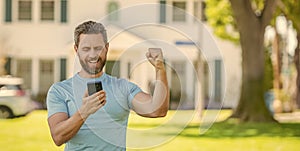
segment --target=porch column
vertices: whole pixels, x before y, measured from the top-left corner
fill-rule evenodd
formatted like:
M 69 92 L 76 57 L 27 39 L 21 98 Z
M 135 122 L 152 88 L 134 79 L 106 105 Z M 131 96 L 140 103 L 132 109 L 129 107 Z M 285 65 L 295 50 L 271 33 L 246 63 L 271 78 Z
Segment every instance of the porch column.
M 31 78 L 32 84 L 32 90 L 31 90 L 33 95 L 37 95 L 39 91 L 39 59 L 35 57 L 35 58 L 32 59 L 32 80 Z

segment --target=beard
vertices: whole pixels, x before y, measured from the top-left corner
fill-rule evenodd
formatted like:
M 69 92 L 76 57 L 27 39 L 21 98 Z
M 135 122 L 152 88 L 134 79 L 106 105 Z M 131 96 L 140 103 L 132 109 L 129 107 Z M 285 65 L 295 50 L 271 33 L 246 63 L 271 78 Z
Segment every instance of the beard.
M 93 75 L 97 74 L 101 72 L 106 62 L 106 57 L 103 61 L 102 58 L 98 57 L 96 58 L 92 58 L 84 59 L 84 60 L 79 56 L 80 63 L 83 69 L 88 73 L 92 75 Z M 97 61 L 97 62 L 95 66 L 96 67 L 90 67 L 89 64 L 90 61 Z

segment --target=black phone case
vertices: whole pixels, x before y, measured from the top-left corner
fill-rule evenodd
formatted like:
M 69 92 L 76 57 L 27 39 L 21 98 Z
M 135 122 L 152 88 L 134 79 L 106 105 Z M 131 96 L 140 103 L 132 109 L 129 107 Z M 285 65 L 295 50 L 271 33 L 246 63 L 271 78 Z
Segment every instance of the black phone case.
M 88 90 L 88 94 L 91 95 L 97 92 L 102 90 L 102 85 L 101 81 L 96 81 L 92 82 L 88 82 L 87 85 Z

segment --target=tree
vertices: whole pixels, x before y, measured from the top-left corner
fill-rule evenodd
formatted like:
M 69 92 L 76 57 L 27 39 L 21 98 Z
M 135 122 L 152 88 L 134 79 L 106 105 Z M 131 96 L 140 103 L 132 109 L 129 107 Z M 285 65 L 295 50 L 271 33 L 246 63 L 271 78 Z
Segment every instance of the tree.
M 300 10 L 300 1 L 298 0 L 282 0 L 283 7 L 281 4 L 281 8 L 284 13 L 288 19 L 292 21 L 294 27 L 297 33 L 297 39 L 298 43 L 295 49 L 294 56 L 294 62 L 296 69 L 297 73 L 296 84 L 296 90 L 295 97 L 298 108 L 300 108 L 300 57 L 300 43 L 300 16 L 299 18 Z
M 218 25 L 226 24 L 223 30 L 228 31 L 228 30 L 236 27 L 239 34 L 238 37 L 233 34 L 234 37 L 240 38 L 239 39 L 242 50 L 242 82 L 240 99 L 237 107 L 232 116 L 238 118 L 242 121 L 251 121 L 255 122 L 268 121 L 275 121 L 273 117 L 268 110 L 264 101 L 264 73 L 265 69 L 264 44 L 264 35 L 266 26 L 268 25 L 273 17 L 273 15 L 277 6 L 277 0 L 267 0 L 263 1 L 259 0 L 229 0 L 230 4 L 227 0 L 209 0 L 207 5 L 209 8 L 210 3 L 215 7 L 224 6 L 220 8 L 227 8 L 231 10 L 227 11 L 224 11 L 221 15 L 219 20 L 214 23 Z M 226 20 L 226 15 L 233 17 Z M 214 11 L 207 11 L 208 15 Z M 232 21 L 236 22 L 228 26 L 228 23 L 234 22 Z M 221 33 L 222 32 L 215 32 L 216 34 Z M 212 21 L 210 24 L 214 24 Z M 226 21 L 219 21 L 224 20 Z
M 252 121 L 256 122 L 265 121 L 274 121 L 273 117 L 267 109 L 264 100 L 264 92 L 263 88 L 264 74 L 264 35 L 266 26 L 270 23 L 276 8 L 277 4 L 277 0 L 265 0 L 263 4 L 258 1 L 244 0 L 230 0 L 235 20 L 236 20 L 239 33 L 240 33 L 240 40 L 242 51 L 242 87 L 240 100 L 236 110 L 235 111 L 234 116 L 239 117 L 243 121 Z M 254 10 L 252 7 L 256 5 L 257 6 Z
M 208 23 L 212 26 L 214 30 L 214 34 L 223 39 L 232 41 L 236 44 L 240 43 L 239 42 L 239 34 L 237 30 L 236 23 L 233 17 L 233 13 L 230 4 L 228 0 L 207 0 L 206 3 L 206 9 L 205 13 L 206 13 L 208 19 Z
M 296 99 L 297 107 L 300 108 L 300 58 L 299 60 L 300 54 L 299 55 L 300 51 L 300 32 L 298 29 L 297 35 L 297 39 L 298 43 L 296 49 L 295 48 L 294 62 L 296 66 L 297 75 L 296 82 L 296 95 L 295 93 Z

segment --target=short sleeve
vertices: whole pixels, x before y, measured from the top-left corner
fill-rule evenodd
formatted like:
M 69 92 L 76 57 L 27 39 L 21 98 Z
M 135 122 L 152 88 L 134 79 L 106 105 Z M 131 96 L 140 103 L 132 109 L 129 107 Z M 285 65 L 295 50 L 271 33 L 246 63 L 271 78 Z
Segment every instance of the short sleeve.
M 135 95 L 139 93 L 140 92 L 142 92 L 141 88 L 139 87 L 135 84 L 131 82 L 128 82 L 127 85 L 128 91 L 127 98 L 129 107 L 131 110 L 133 106 L 132 105 L 132 100 L 134 99 Z
M 48 117 L 52 116 L 54 114 L 59 112 L 63 112 L 68 113 L 68 110 L 67 105 L 65 101 L 61 96 L 58 90 L 55 86 L 56 85 L 52 85 L 49 90 L 47 96 L 47 100 L 46 98 L 47 103 Z

